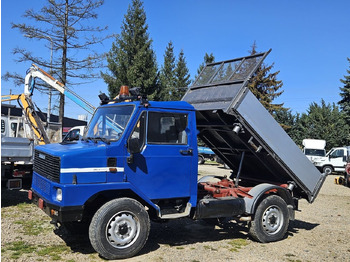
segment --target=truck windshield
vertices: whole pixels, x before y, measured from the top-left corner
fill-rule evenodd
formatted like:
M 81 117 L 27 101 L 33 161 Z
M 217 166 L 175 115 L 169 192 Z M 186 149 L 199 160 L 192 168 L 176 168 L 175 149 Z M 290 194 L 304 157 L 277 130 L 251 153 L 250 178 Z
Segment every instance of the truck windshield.
M 121 136 L 130 118 L 133 111 L 134 107 L 133 105 L 124 106 L 102 107 L 97 109 L 89 125 L 87 130 L 86 135 L 83 139 L 92 139 L 94 140 L 99 139 L 103 141 L 117 141 Z

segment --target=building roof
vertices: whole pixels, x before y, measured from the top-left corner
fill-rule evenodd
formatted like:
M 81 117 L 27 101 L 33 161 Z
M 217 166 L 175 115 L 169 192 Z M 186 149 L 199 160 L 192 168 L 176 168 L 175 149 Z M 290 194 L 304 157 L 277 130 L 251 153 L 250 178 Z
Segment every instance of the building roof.
M 1 103 L 1 115 L 8 115 L 10 112 L 10 116 L 22 116 L 22 109 L 14 105 L 6 104 Z M 63 127 L 70 127 L 87 125 L 87 122 L 85 121 L 75 119 L 66 117 L 65 116 L 63 122 Z M 47 113 L 45 112 L 36 111 L 38 115 L 44 123 L 45 121 L 46 123 Z M 53 114 L 50 114 L 50 122 L 53 122 L 58 123 L 58 116 Z

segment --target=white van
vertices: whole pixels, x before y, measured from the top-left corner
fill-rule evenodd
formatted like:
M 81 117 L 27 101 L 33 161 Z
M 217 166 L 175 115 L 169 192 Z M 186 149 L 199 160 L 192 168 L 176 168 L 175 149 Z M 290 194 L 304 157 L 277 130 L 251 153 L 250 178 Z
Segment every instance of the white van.
M 327 156 L 318 159 L 314 162 L 315 166 L 320 169 L 323 173 L 330 174 L 333 172 L 345 172 L 345 167 L 347 163 L 347 161 L 350 156 L 350 146 L 347 146 L 343 147 L 339 147 L 333 148 L 325 155 Z

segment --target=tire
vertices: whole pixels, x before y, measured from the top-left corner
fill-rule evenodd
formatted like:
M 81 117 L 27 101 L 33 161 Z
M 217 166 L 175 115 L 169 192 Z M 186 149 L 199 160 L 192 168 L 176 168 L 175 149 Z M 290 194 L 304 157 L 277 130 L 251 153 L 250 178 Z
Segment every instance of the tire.
M 334 171 L 332 167 L 333 166 L 325 166 L 322 168 L 322 172 L 326 174 L 327 175 L 333 174 L 331 173 Z
M 203 156 L 202 155 L 198 155 L 198 164 L 201 165 L 199 164 L 204 164 L 205 162 L 205 160 Z
M 262 201 L 257 208 L 253 219 L 250 224 L 249 232 L 252 238 L 260 242 L 265 243 L 277 241 L 281 240 L 285 235 L 288 228 L 289 222 L 289 214 L 286 202 L 280 197 L 276 195 L 271 195 L 262 200 Z
M 91 244 L 96 251 L 103 257 L 106 259 L 123 259 L 131 257 L 137 254 L 143 247 L 147 241 L 150 229 L 150 220 L 144 206 L 136 200 L 128 198 L 121 198 L 119 199 L 115 199 L 104 204 L 95 214 L 92 219 L 89 229 L 89 236 Z
M 350 174 L 346 174 L 345 177 L 345 186 L 350 187 Z

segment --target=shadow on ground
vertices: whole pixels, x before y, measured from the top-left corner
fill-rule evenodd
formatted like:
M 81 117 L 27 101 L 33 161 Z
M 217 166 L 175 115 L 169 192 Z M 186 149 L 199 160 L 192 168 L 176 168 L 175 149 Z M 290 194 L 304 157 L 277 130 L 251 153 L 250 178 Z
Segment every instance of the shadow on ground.
M 16 206 L 17 204 L 24 203 L 30 203 L 30 201 L 28 198 L 28 191 L 27 189 L 15 190 L 9 190 L 3 187 L 1 189 L 1 207 L 4 208 L 2 207 Z
M 183 219 L 171 220 L 166 223 L 152 223 L 149 237 L 145 246 L 139 254 L 139 255 L 146 254 L 159 249 L 161 245 L 176 246 L 183 246 L 189 244 L 211 242 L 224 240 L 243 239 L 248 239 L 248 227 L 243 223 L 230 222 L 221 227 L 216 226 L 203 220 L 196 221 L 184 217 Z M 54 232 L 60 236 L 73 251 L 85 254 L 89 254 L 96 253 L 90 243 L 87 232 L 73 235 L 63 228 L 59 228 Z M 290 222 L 290 223 L 286 237 L 291 236 L 298 233 L 299 230 L 311 230 L 319 225 L 299 220 L 295 220 Z

